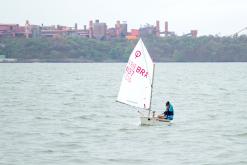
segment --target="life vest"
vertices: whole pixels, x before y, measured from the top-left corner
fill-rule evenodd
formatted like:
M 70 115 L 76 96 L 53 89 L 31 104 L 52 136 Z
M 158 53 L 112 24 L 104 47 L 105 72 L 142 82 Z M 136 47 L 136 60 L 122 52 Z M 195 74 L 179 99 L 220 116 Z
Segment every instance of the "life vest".
M 173 106 L 170 104 L 169 109 L 167 112 L 167 116 L 173 116 L 174 114 Z

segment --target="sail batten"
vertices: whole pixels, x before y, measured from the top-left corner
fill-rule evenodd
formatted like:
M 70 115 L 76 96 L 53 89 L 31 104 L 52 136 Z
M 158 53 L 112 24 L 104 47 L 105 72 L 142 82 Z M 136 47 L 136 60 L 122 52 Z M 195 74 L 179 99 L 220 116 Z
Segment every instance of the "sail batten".
M 151 105 L 151 97 L 153 78 L 154 64 L 144 44 L 141 39 L 140 39 L 131 54 L 128 61 L 127 65 L 126 65 L 120 88 L 118 95 L 117 101 L 128 105 L 145 109 L 150 109 Z

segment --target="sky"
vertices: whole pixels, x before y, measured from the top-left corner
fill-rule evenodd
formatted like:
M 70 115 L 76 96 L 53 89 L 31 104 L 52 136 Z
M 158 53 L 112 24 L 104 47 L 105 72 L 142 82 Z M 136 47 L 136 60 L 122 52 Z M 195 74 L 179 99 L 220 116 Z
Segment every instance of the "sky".
M 175 32 L 179 35 L 188 33 L 193 29 L 197 29 L 200 35 L 231 35 L 234 33 L 247 26 L 247 0 L 0 0 L 0 23 L 17 23 L 21 25 L 25 25 L 25 20 L 29 20 L 30 24 L 59 25 L 74 26 L 74 23 L 78 23 L 78 27 L 83 27 L 84 24 L 88 25 L 89 20 L 93 20 L 98 19 L 102 22 L 106 22 L 109 27 L 113 27 L 116 21 L 116 20 L 127 21 L 128 25 L 128 29 L 137 28 L 148 23 L 152 25 L 155 25 L 156 20 L 160 20 L 160 25 L 162 32 L 164 29 L 164 22 L 169 21 L 169 30 Z

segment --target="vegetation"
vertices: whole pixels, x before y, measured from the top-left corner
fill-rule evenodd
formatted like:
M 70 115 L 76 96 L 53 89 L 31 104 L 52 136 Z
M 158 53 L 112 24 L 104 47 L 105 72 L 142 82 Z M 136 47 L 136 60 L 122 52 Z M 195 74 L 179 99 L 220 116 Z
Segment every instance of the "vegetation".
M 22 38 L 0 38 L 0 54 L 4 54 L 8 58 L 15 58 L 22 62 L 42 61 L 46 62 L 120 62 L 128 61 L 127 60 L 131 52 L 137 41 L 128 41 L 124 39 L 118 39 L 106 41 L 101 41 L 90 39 L 75 37 L 65 37 L 61 38 L 32 38 L 28 39 Z M 247 61 L 247 36 L 241 36 L 237 38 L 228 37 L 204 36 L 196 38 L 186 37 L 174 37 L 158 38 L 154 36 L 144 37 L 143 40 L 155 62 L 177 61 L 182 62 L 238 62 Z

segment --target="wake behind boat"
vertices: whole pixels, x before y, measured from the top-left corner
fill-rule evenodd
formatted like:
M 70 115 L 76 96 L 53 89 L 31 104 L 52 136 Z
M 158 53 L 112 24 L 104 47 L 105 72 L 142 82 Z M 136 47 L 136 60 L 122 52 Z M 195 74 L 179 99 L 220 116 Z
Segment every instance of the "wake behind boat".
M 127 64 L 125 70 L 118 95 L 117 101 L 131 106 L 139 108 L 143 110 L 142 112 L 138 111 L 140 114 L 141 125 L 145 125 L 168 124 L 170 124 L 170 120 L 162 119 L 158 118 L 155 114 L 155 111 L 151 111 L 152 95 L 153 84 L 155 65 L 142 40 L 141 38 L 132 52 L 130 56 Z

